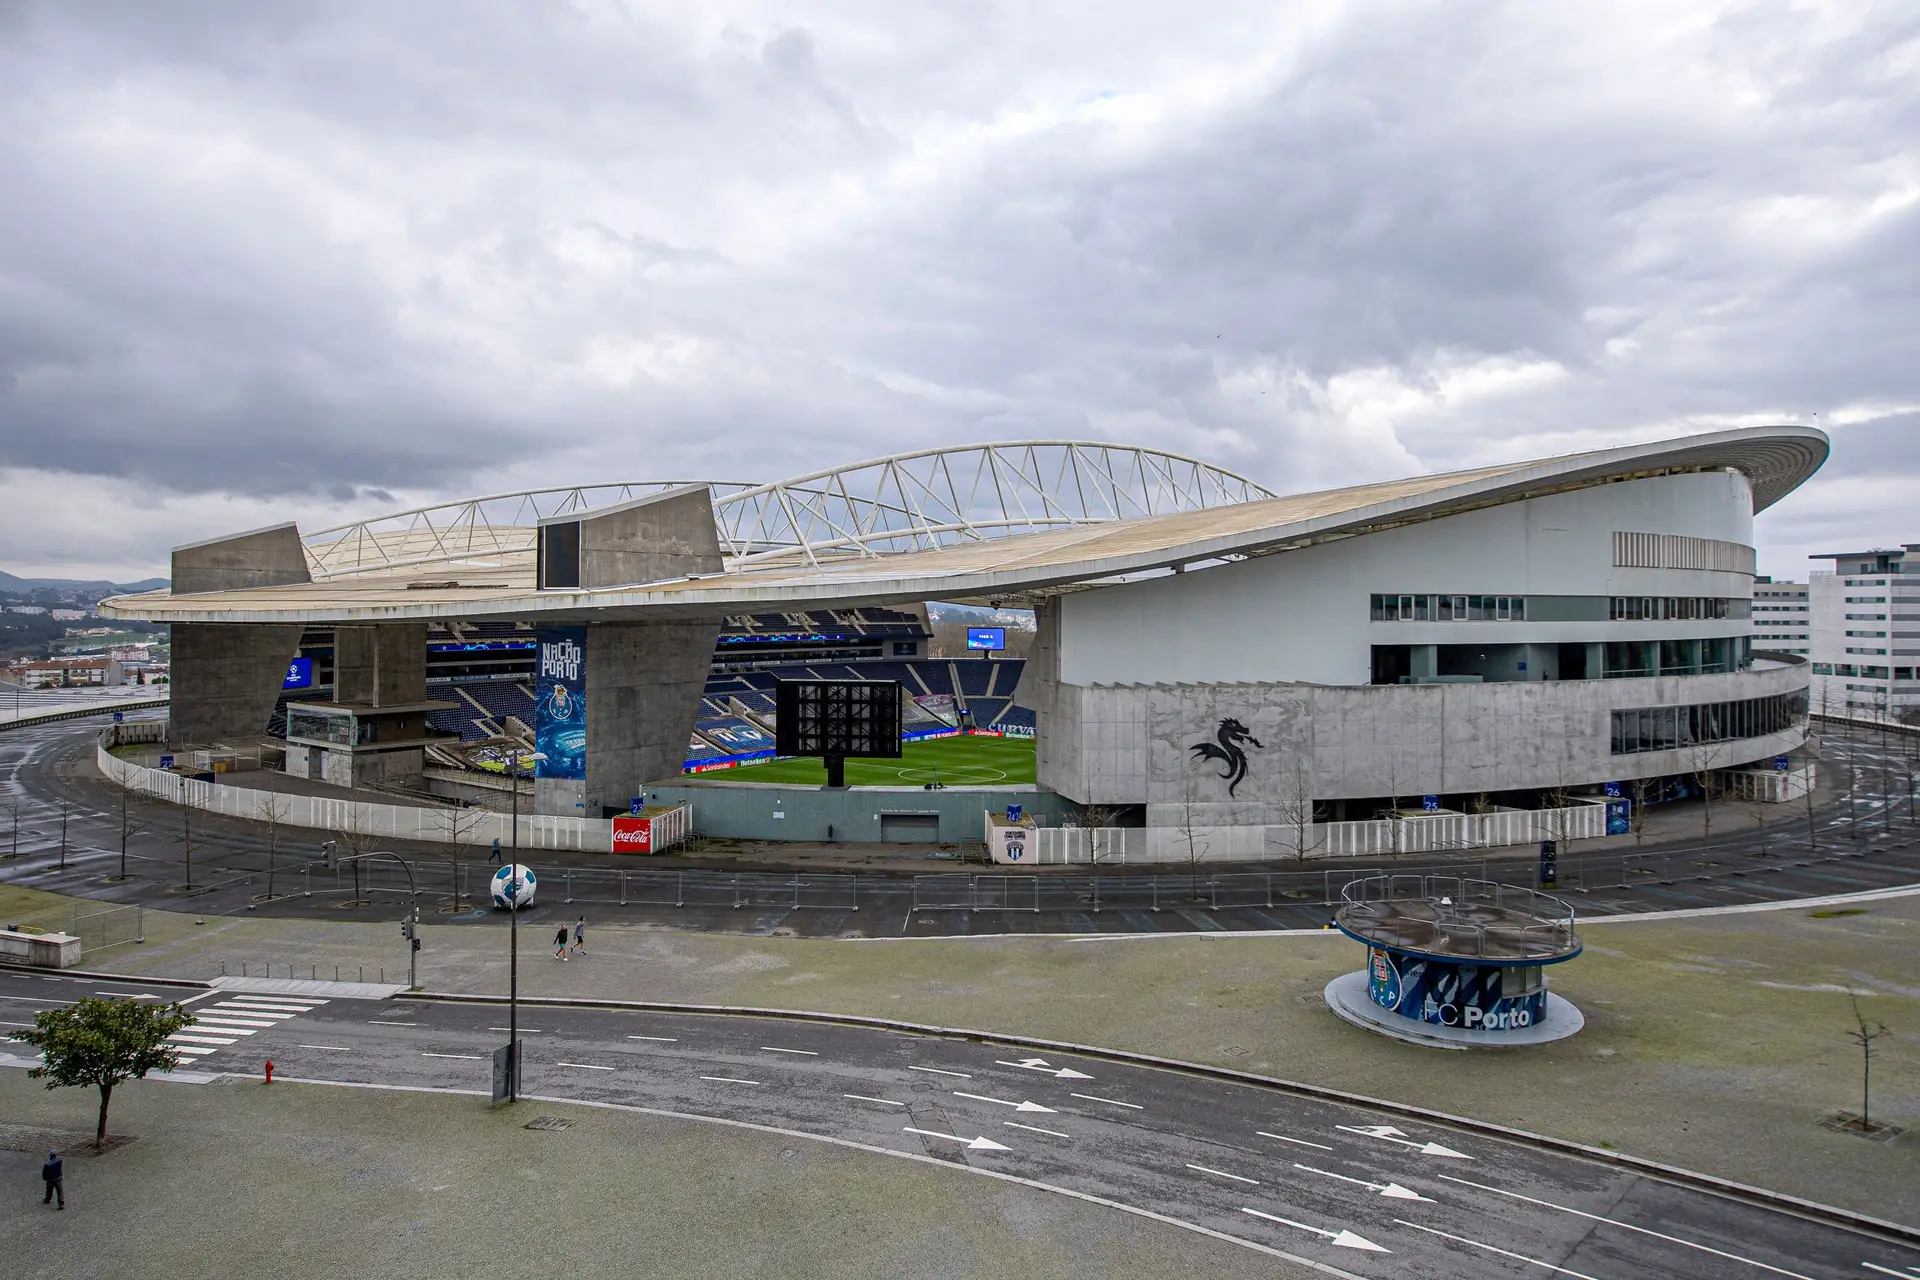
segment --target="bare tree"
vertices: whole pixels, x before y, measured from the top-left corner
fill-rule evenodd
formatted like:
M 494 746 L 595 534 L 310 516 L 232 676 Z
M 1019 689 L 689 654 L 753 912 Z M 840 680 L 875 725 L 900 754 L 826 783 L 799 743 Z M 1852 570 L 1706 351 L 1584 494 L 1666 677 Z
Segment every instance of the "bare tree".
M 184 853 L 184 883 L 183 887 L 190 890 L 193 886 L 191 868 L 193 845 L 191 825 L 192 806 L 182 805 L 181 810 L 183 849 Z
M 1194 785 L 1192 777 L 1189 773 L 1184 780 L 1182 799 L 1182 821 L 1177 829 L 1185 846 L 1191 898 L 1197 902 L 1200 898 L 1198 887 L 1198 870 L 1210 850 L 1210 840 L 1200 836 L 1194 821 Z
M 1870 1070 L 1874 1043 L 1890 1030 L 1882 1023 L 1868 1020 L 1860 1009 L 1857 995 L 1850 993 L 1851 1009 L 1855 1026 L 1845 1034 L 1859 1047 L 1862 1054 L 1862 1105 L 1859 1120 L 1859 1131 L 1870 1134 L 1874 1132 L 1869 1112 L 1870 1096 Z
M 1820 738 L 1810 735 L 1802 748 L 1808 753 L 1804 768 L 1806 772 L 1806 786 L 1803 796 L 1808 833 L 1809 850 L 1818 852 L 1818 837 L 1816 791 L 1820 776 L 1819 762 L 1823 755 L 1820 749 Z
M 454 806 L 439 811 L 439 838 L 437 843 L 450 865 L 450 907 L 456 914 L 460 908 L 460 876 L 462 855 L 473 843 L 472 834 L 482 820 L 490 815 L 484 811 L 461 806 Z
M 1649 798 L 1654 789 L 1652 779 L 1636 778 L 1630 783 L 1631 795 L 1628 816 L 1629 831 L 1635 841 L 1636 849 L 1643 847 L 1646 831 Z
M 63 795 L 58 802 L 59 826 L 59 868 L 64 870 L 67 864 L 68 832 L 74 806 L 71 798 Z
M 378 839 L 373 829 L 372 812 L 368 805 L 350 802 L 345 807 L 335 835 L 343 848 L 353 876 L 353 895 L 347 906 L 362 906 L 361 890 L 361 862 L 365 855 L 373 851 Z
M 127 868 L 128 849 L 131 837 L 147 828 L 148 820 L 144 813 L 134 807 L 135 794 L 131 787 L 123 785 L 116 788 L 117 796 L 119 839 L 119 870 L 115 880 L 123 882 L 130 878 Z
M 1702 807 L 1703 839 L 1710 837 L 1713 806 L 1717 784 L 1717 772 L 1724 754 L 1724 744 L 1708 742 L 1693 744 L 1685 749 L 1684 756 L 1688 764 L 1688 770 L 1700 789 Z
M 10 816 L 11 832 L 11 848 L 7 858 L 17 858 L 19 854 L 20 820 L 21 801 L 18 795 L 9 795 L 4 802 Z
M 1297 866 L 1304 866 L 1313 835 L 1315 808 L 1312 779 L 1304 752 L 1296 751 L 1293 755 L 1292 767 L 1283 779 L 1279 801 L 1282 818 L 1292 830 L 1295 840 Z
M 1542 797 L 1546 807 L 1542 812 L 1542 824 L 1546 838 L 1554 840 L 1560 857 L 1570 857 L 1576 828 L 1573 796 L 1562 787 L 1547 790 Z
M 274 889 L 277 864 L 277 846 L 291 809 L 291 798 L 275 791 L 261 791 L 257 797 L 255 817 L 265 829 L 268 861 L 266 891 L 266 901 L 272 901 L 276 895 Z

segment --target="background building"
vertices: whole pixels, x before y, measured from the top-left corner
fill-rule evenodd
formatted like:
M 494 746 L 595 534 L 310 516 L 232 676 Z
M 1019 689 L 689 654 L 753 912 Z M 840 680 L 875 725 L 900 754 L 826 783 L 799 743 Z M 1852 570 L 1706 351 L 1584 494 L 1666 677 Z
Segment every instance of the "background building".
M 1920 714 L 1920 681 L 1915 678 L 1920 663 L 1920 543 L 1901 547 L 1829 554 L 1812 558 L 1833 563 L 1833 570 L 1812 572 L 1808 581 L 1814 668 L 1811 696 L 1815 710 L 1837 714 L 1904 717 Z
M 1809 589 L 1806 583 L 1778 582 L 1764 575 L 1755 578 L 1753 592 L 1753 643 L 1756 650 L 1810 657 L 1812 636 L 1809 612 Z

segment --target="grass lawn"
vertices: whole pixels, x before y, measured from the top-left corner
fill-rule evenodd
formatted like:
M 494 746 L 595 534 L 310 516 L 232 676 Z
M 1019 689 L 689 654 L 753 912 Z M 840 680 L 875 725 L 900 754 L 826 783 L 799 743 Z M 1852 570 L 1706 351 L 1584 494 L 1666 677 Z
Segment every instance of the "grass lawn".
M 981 736 L 961 736 L 904 744 L 901 759 L 847 760 L 846 781 L 850 786 L 918 786 L 935 780 L 950 786 L 1024 785 L 1035 783 L 1035 740 Z M 733 770 L 706 775 L 719 780 L 804 785 L 826 785 L 825 763 L 816 758 L 789 758 L 745 765 Z

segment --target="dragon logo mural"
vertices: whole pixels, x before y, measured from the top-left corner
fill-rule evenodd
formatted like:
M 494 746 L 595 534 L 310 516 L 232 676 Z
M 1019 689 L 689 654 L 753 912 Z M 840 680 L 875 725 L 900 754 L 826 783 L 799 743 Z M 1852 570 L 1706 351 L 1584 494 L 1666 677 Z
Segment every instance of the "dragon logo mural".
M 1229 797 L 1233 796 L 1236 788 L 1247 774 L 1249 762 L 1241 743 L 1250 743 L 1254 747 L 1264 749 L 1264 745 L 1250 733 L 1247 727 L 1235 718 L 1224 718 L 1220 722 L 1213 742 L 1201 742 L 1193 744 L 1190 749 L 1197 761 L 1218 761 L 1224 766 L 1219 776 L 1229 781 Z

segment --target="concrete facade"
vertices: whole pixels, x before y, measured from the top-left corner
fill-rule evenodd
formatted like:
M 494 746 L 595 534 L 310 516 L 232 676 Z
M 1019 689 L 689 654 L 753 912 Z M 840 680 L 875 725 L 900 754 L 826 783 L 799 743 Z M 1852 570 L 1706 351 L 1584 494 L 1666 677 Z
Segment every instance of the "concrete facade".
M 536 784 L 536 809 L 542 814 L 599 818 L 608 809 L 624 812 L 646 782 L 680 776 L 720 629 L 719 623 L 602 623 L 588 626 L 585 662 L 586 777 L 582 780 L 540 778 Z
M 426 701 L 426 659 L 427 628 L 425 623 L 398 623 L 369 626 L 340 626 L 334 630 L 335 702 L 345 705 L 383 707 L 416 704 Z
M 1729 570 L 1621 566 L 1620 532 L 1698 540 L 1677 554 L 1732 560 L 1751 542 L 1751 488 L 1742 474 L 1713 472 L 1643 479 L 1436 519 L 1423 525 L 1065 595 L 1044 604 L 1019 699 L 1037 715 L 1039 784 L 1082 804 L 1145 805 L 1147 824 L 1287 825 L 1300 805 L 1398 798 L 1416 808 L 1422 796 L 1572 788 L 1730 767 L 1784 754 L 1804 741 L 1804 721 L 1788 731 L 1700 748 L 1612 754 L 1612 712 L 1806 693 L 1807 664 L 1762 662 L 1742 671 L 1599 679 L 1610 643 L 1664 641 L 1669 652 L 1698 655 L 1707 640 L 1729 645 L 1748 636 L 1752 575 Z M 1524 620 L 1379 621 L 1369 605 L 1374 594 L 1405 592 L 1505 595 L 1529 601 Z M 1724 600 L 1725 617 L 1615 619 L 1609 602 L 1626 597 Z M 1372 683 L 1375 646 L 1411 646 L 1415 659 L 1404 683 Z M 1245 776 L 1230 791 L 1229 762 L 1195 751 L 1203 743 L 1246 760 Z M 1580 661 L 1578 678 L 1562 672 L 1561 658 Z
M 177 748 L 249 740 L 265 734 L 290 661 L 296 654 L 303 628 L 300 624 L 246 624 L 184 623 L 171 627 L 169 743 Z M 171 558 L 172 592 L 180 595 L 310 582 L 310 573 L 297 529 L 292 523 L 175 548 Z
M 550 517 L 539 524 L 543 545 L 550 534 L 567 526 L 577 527 L 577 581 L 569 585 L 582 589 L 631 585 L 719 574 L 724 566 L 708 487 L 696 484 L 589 513 Z
M 733 839 L 861 843 L 879 842 L 886 817 L 894 815 L 937 816 L 938 843 L 976 843 L 982 840 L 985 814 L 1017 804 L 1044 825 L 1056 825 L 1075 808 L 1054 795 L 1033 788 L 945 789 L 858 787 L 835 791 L 827 788 L 705 781 L 694 784 L 655 784 L 645 789 L 649 803 L 694 805 L 695 825 L 702 835 Z

